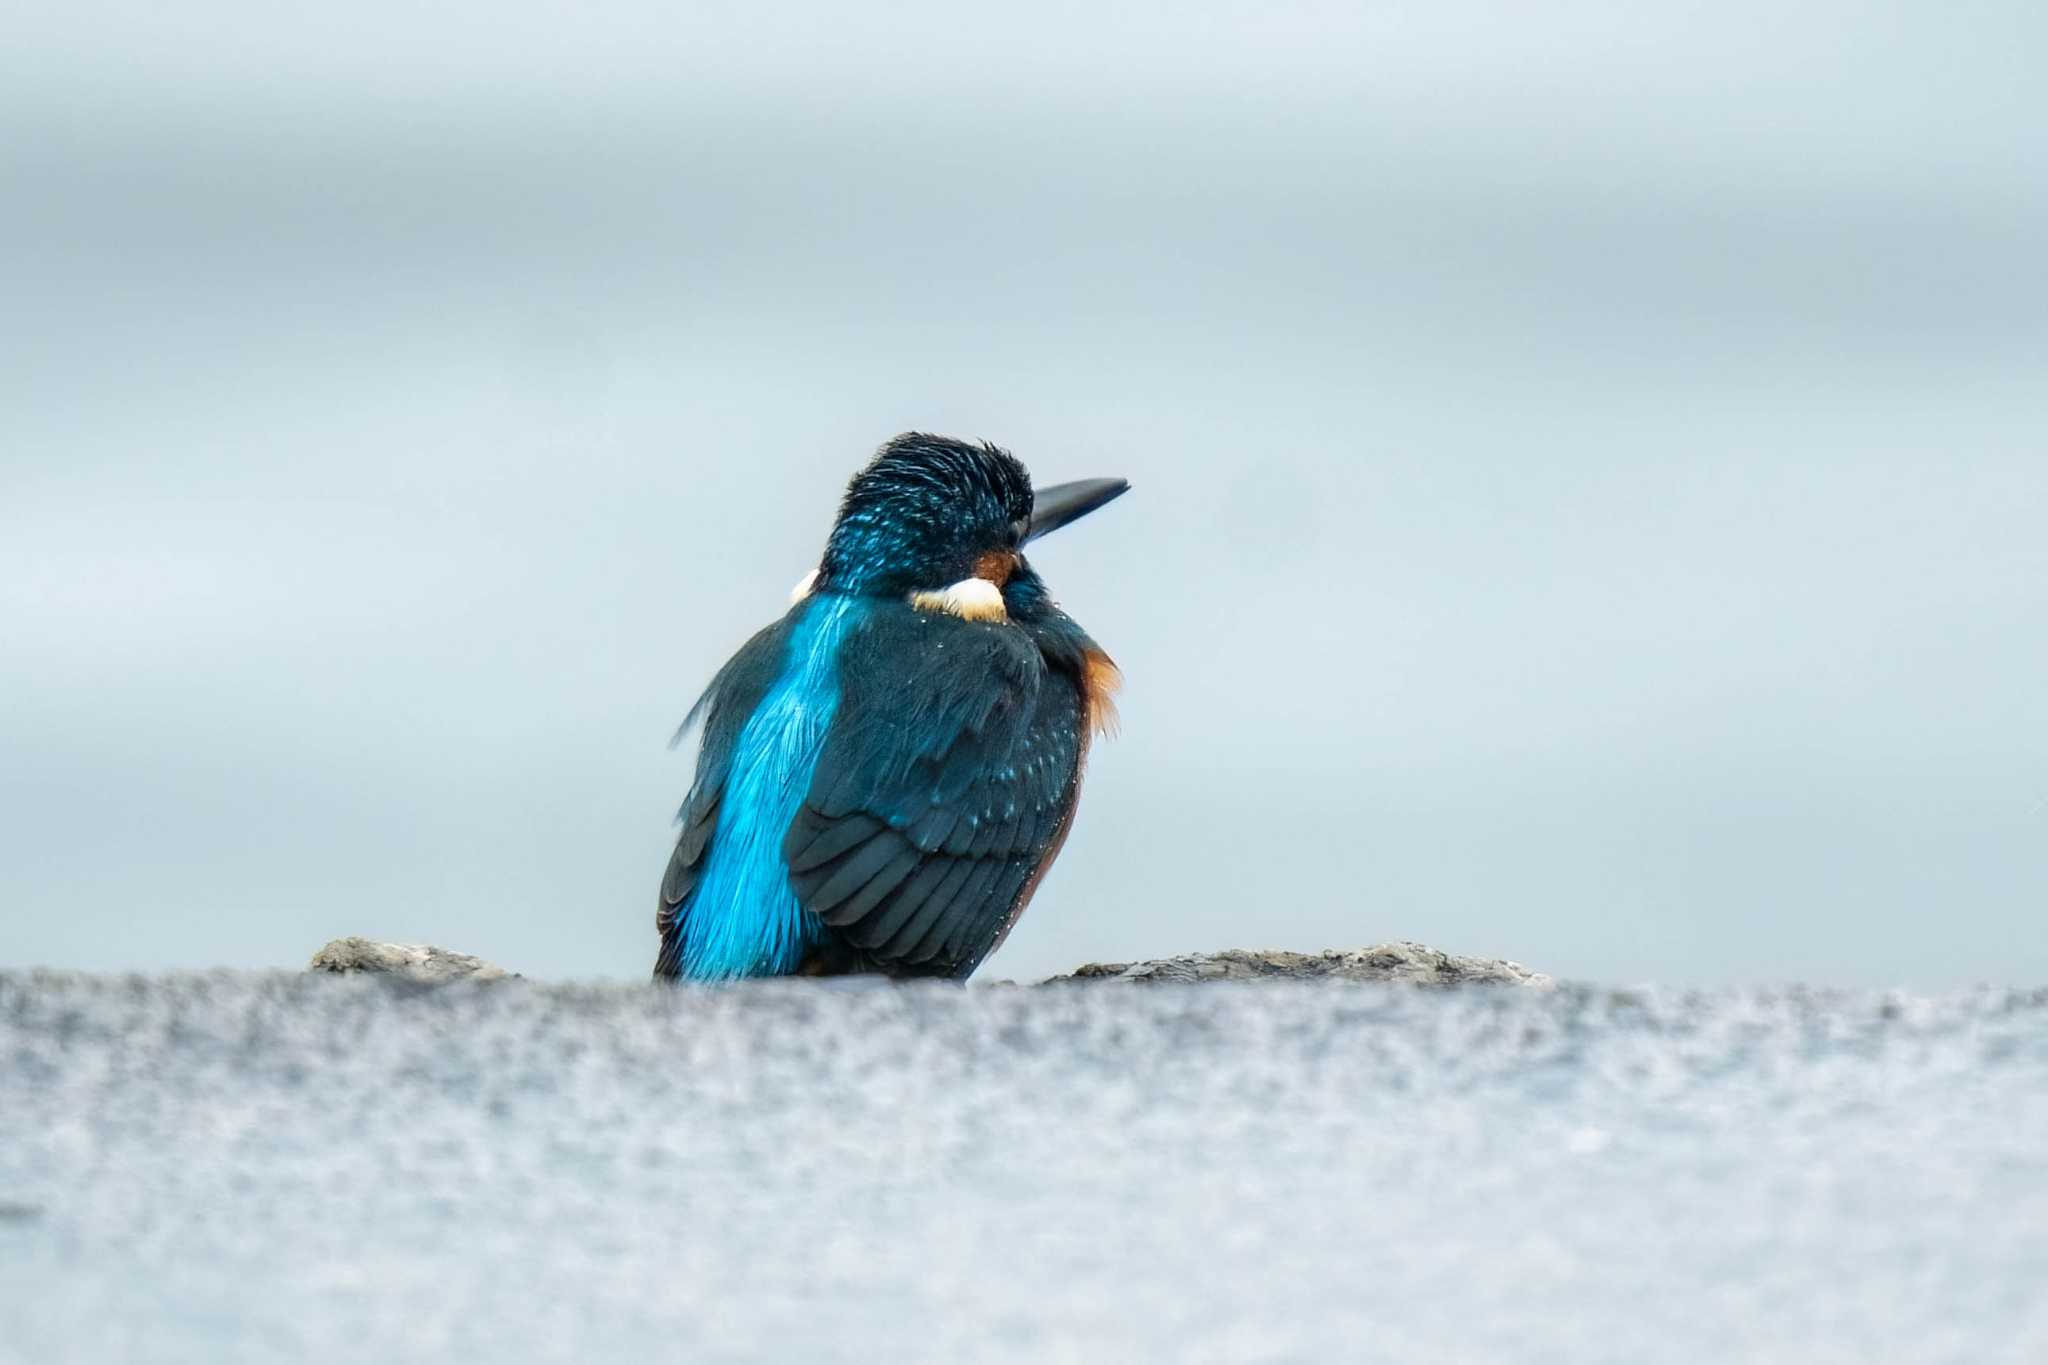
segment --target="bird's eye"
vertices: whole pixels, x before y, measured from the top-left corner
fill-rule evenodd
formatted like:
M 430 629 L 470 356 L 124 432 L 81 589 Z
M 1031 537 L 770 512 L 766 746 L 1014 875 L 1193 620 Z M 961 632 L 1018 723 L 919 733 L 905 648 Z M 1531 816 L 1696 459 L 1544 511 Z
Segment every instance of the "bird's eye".
M 1021 518 L 1012 522 L 1008 529 L 1008 543 L 1013 548 L 1019 547 L 1024 541 L 1028 528 L 1028 520 Z

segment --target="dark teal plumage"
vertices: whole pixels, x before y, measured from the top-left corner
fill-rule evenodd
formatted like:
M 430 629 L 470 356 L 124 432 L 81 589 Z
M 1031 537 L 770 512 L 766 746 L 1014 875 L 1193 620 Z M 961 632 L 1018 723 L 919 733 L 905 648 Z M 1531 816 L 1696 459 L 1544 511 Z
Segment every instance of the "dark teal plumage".
M 996 449 L 915 435 L 892 441 L 850 487 L 812 593 L 752 640 L 719 672 L 692 715 L 703 723 L 697 778 L 680 814 L 682 827 L 662 885 L 656 977 L 698 978 L 859 971 L 962 978 L 1001 942 L 1062 842 L 1077 800 L 1091 726 L 1102 720 L 1100 686 L 1114 671 L 1087 633 L 1055 606 L 1021 553 L 1034 511 L 1023 466 Z M 1005 620 L 977 621 L 913 605 L 907 595 L 959 581 L 989 562 L 1002 565 Z

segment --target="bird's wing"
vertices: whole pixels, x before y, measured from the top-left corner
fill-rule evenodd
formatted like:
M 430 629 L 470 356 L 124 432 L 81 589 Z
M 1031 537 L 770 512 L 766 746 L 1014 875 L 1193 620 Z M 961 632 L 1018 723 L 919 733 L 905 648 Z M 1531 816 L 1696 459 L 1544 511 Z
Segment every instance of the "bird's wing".
M 678 814 L 680 832 L 661 885 L 656 915 L 662 945 L 655 970 L 657 978 L 677 975 L 681 947 L 680 912 L 703 871 L 736 745 L 741 731 L 770 688 L 786 654 L 792 618 L 788 616 L 756 633 L 718 672 L 693 707 L 676 736 L 677 743 L 701 720 L 702 729 L 695 780 Z
M 1021 896 L 1056 847 L 1074 796 L 1086 733 L 1080 690 L 1070 672 L 1049 667 L 1038 646 L 1020 629 L 903 608 L 879 611 L 846 641 L 840 667 L 841 696 L 808 792 L 788 832 L 783 849 L 799 900 L 877 967 L 908 974 L 965 975 L 998 943 Z

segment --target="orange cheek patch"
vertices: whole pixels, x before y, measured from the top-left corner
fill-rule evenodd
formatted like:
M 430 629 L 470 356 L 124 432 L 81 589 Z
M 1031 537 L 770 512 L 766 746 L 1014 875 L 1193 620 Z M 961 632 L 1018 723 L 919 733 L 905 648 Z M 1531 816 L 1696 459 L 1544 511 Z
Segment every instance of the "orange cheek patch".
M 1016 568 L 1018 556 L 1015 551 L 1005 548 L 1000 548 L 985 552 L 976 560 L 972 576 L 990 581 L 1000 587 L 1006 585 Z
M 1119 722 L 1114 695 L 1122 686 L 1121 672 L 1106 654 L 1092 649 L 1084 655 L 1082 681 L 1090 725 L 1095 732 L 1106 737 L 1115 735 Z

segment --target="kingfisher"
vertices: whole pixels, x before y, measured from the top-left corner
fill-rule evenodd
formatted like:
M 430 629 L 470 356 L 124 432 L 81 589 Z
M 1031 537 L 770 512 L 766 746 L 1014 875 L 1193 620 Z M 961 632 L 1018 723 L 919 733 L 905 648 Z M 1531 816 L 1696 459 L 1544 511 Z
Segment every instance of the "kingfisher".
M 1026 545 L 1127 492 L 1125 479 L 1089 479 L 1037 489 L 1016 456 L 992 446 L 912 431 L 890 439 L 850 481 L 818 564 L 796 587 L 788 613 L 752 637 L 714 676 L 677 735 L 702 724 L 697 765 L 659 895 L 657 981 L 861 973 L 964 979 L 1004 940 L 1058 855 L 1073 820 L 1091 737 L 1114 727 L 1119 672 L 1107 653 L 1057 605 L 1023 552 Z

